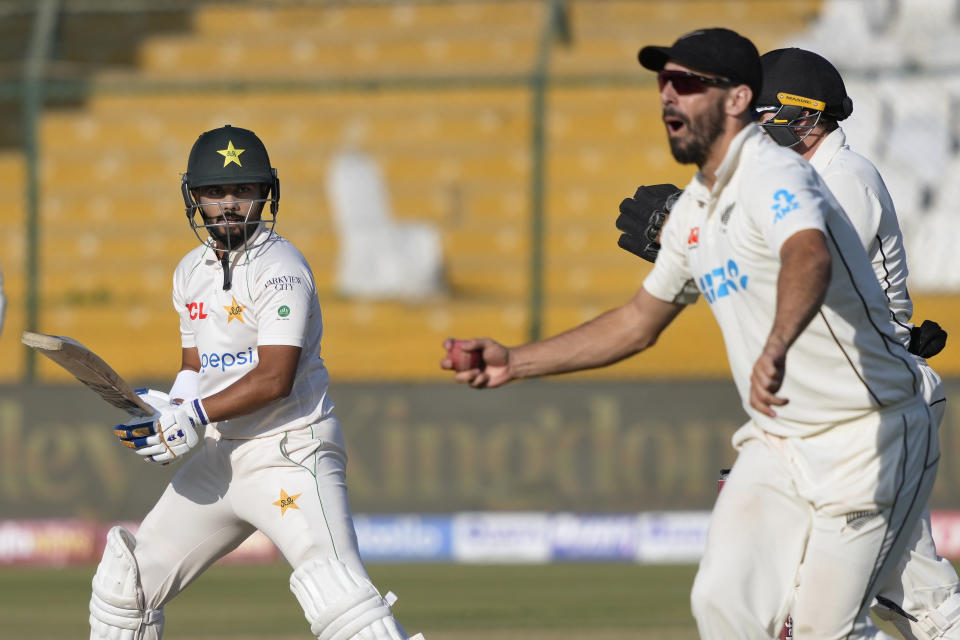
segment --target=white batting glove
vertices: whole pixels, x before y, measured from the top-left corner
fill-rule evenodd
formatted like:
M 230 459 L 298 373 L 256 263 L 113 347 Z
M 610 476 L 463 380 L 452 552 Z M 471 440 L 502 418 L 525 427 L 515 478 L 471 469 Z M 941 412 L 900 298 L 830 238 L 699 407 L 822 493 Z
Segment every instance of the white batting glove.
M 114 432 L 123 445 L 133 449 L 146 460 L 166 465 L 178 459 L 199 443 L 198 427 L 209 424 L 200 399 L 193 399 L 179 406 L 168 406 L 152 417 L 139 418 L 117 426 Z
M 158 413 L 169 408 L 171 404 L 169 395 L 161 391 L 153 389 L 141 388 L 134 390 L 138 397 L 149 405 Z

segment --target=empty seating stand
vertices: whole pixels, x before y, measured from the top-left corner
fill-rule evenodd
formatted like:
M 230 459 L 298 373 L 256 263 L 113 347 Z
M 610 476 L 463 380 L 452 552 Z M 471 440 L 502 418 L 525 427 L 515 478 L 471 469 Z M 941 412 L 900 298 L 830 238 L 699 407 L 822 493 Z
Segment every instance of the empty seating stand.
M 95 38 L 85 15 L 64 15 L 63 53 L 90 77 L 85 97 L 76 104 L 46 111 L 41 123 L 42 331 L 73 335 L 105 355 L 130 379 L 163 379 L 175 372 L 179 341 L 168 287 L 176 261 L 196 242 L 183 214 L 178 185 L 190 146 L 201 131 L 228 123 L 253 129 L 263 138 L 279 171 L 282 196 L 277 230 L 295 241 L 314 267 L 325 318 L 324 356 L 336 380 L 440 379 L 441 340 L 447 336 L 492 335 L 511 345 L 526 340 L 530 321 L 534 118 L 529 78 L 537 63 L 549 3 L 538 0 L 511 2 L 467 0 L 405 3 L 357 2 L 276 3 L 269 7 L 202 1 L 185 11 L 116 16 L 117 29 L 127 29 L 120 45 Z M 675 165 L 667 150 L 653 77 L 636 63 L 636 50 L 647 43 L 668 44 L 683 32 L 709 24 L 727 24 L 755 40 L 761 50 L 775 47 L 818 14 L 820 1 L 792 0 L 771 5 L 764 0 L 568 1 L 568 39 L 550 43 L 545 101 L 543 330 L 557 332 L 628 299 L 650 267 L 617 247 L 616 206 L 640 184 L 689 181 L 692 169 Z M 325 180 L 335 158 L 346 151 L 358 151 L 375 163 L 396 225 L 429 225 L 439 236 L 445 288 L 441 295 L 407 301 L 349 297 L 337 284 L 338 260 L 343 248 Z M 624 363 L 594 376 L 726 376 L 725 362 L 707 306 L 699 305 L 680 317 L 678 329 L 659 343 L 657 356 Z M 0 375 L 20 375 L 12 324 L 0 344 Z M 44 365 L 44 379 L 60 375 Z M 9 220 L 22 220 L 21 208 Z

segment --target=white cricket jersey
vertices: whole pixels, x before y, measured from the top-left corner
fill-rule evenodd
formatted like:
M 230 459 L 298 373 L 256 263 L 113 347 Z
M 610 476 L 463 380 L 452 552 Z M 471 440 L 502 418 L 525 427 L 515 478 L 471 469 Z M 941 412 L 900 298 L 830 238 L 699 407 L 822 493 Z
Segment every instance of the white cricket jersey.
M 764 430 L 782 436 L 809 435 L 881 408 L 919 398 L 919 372 L 913 359 L 893 334 L 887 302 L 854 229 L 814 168 L 796 153 L 769 140 L 756 125 L 749 125 L 732 140 L 711 191 L 698 172 L 676 203 L 664 227 L 657 262 L 642 286 L 651 294 L 666 301 L 690 303 L 701 293 L 708 301 L 723 334 L 732 373 L 746 411 Z M 790 236 L 807 229 L 824 231 L 832 260 L 831 278 L 823 306 L 787 353 L 785 378 L 778 394 L 790 402 L 776 409 L 775 419 L 761 414 L 749 406 L 750 376 L 772 327 L 775 314 L 781 247 Z
M 842 130 L 838 128 L 825 137 L 810 160 L 844 210 L 855 229 L 870 259 L 876 276 L 887 297 L 895 334 L 904 345 L 909 345 L 913 307 L 906 285 L 908 270 L 902 235 L 892 198 L 875 166 L 867 159 L 849 148 Z
M 259 345 L 288 345 L 302 348 L 292 391 L 288 397 L 279 399 L 250 414 L 219 422 L 215 425 L 224 438 L 256 438 L 313 424 L 332 414 L 333 404 L 328 395 L 329 376 L 320 354 L 323 325 L 313 274 L 304 257 L 289 241 L 276 234 L 262 230 L 247 249 L 232 254 L 232 288 L 224 290 L 223 268 L 209 245 L 201 245 L 186 255 L 174 271 L 173 302 L 179 315 L 183 348 L 197 347 L 200 358 L 199 397 L 207 397 L 231 385 L 256 367 Z

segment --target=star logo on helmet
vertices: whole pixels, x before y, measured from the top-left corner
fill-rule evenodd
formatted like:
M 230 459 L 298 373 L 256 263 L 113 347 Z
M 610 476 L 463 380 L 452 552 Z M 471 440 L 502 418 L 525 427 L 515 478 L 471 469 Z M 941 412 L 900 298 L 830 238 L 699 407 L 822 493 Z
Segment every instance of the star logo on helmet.
M 246 149 L 236 149 L 233 145 L 232 141 L 228 141 L 228 145 L 226 149 L 216 151 L 224 157 L 224 162 L 223 167 L 225 167 L 231 163 L 236 163 L 237 165 L 242 167 L 239 157 Z

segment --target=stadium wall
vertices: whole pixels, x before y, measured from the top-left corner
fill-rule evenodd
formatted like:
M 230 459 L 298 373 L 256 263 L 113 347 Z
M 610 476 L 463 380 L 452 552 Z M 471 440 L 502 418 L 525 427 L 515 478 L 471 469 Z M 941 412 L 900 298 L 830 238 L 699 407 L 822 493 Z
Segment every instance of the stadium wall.
M 348 483 L 354 513 L 449 513 L 467 511 L 618 513 L 711 509 L 715 497 L 717 473 L 735 460 L 729 437 L 745 418 L 730 381 L 641 382 L 569 382 L 561 380 L 530 381 L 483 393 L 450 384 L 342 384 L 331 388 L 348 443 Z M 147 465 L 116 442 L 111 428 L 127 417 L 77 383 L 60 386 L 0 386 L 0 514 L 9 519 L 74 518 L 98 522 L 141 519 L 177 468 Z M 960 509 L 960 411 L 960 379 L 949 379 L 947 413 L 941 432 L 941 463 L 931 504 L 934 509 Z
M 669 511 L 615 514 L 577 514 L 562 512 L 466 512 L 442 515 L 430 514 L 383 514 L 354 516 L 361 554 L 367 563 L 539 564 L 572 562 L 662 564 L 696 563 L 704 550 L 710 511 Z M 0 520 L 0 566 L 61 566 L 93 563 L 101 557 L 107 532 L 114 523 L 96 523 L 73 519 L 45 520 Z M 934 511 L 931 517 L 933 534 L 939 555 L 960 561 L 960 511 Z M 281 556 L 270 540 L 261 533 L 257 532 L 220 561 L 224 563 L 248 564 L 280 561 Z M 138 522 L 122 522 L 128 530 L 137 531 Z

